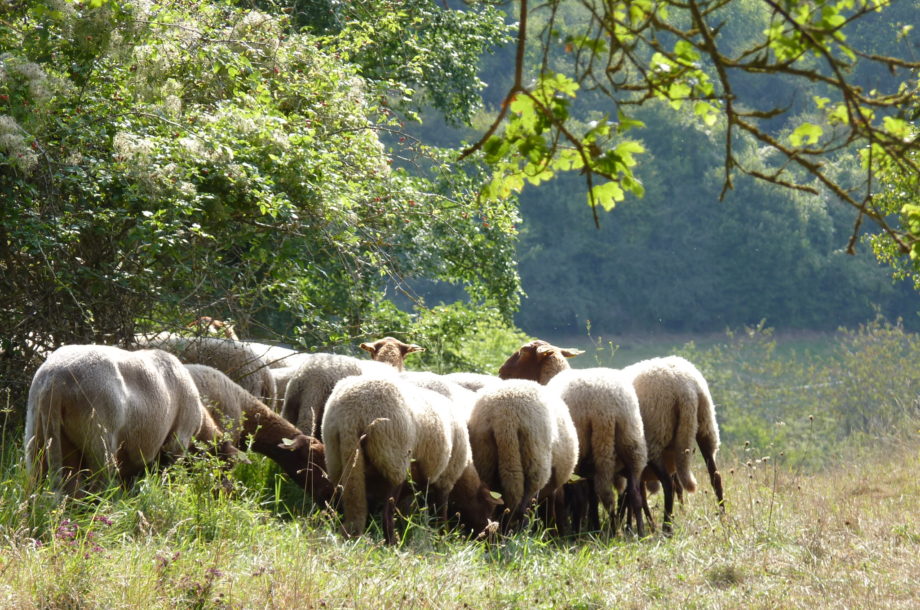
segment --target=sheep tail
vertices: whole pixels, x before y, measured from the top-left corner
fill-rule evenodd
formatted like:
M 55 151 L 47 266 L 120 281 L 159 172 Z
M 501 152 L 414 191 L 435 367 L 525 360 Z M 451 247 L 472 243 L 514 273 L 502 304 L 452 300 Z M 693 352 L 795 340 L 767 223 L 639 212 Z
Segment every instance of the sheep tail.
M 715 493 L 719 505 L 724 511 L 724 500 L 721 476 L 715 462 L 715 455 L 719 448 L 720 440 L 718 425 L 716 420 L 714 403 L 704 379 L 699 391 L 698 426 L 696 437 L 697 444 L 705 461 L 711 484 Z
M 63 466 L 62 436 L 62 399 L 60 393 L 54 392 L 53 383 L 51 388 L 46 385 L 42 386 L 35 397 L 30 396 L 29 410 L 33 413 L 33 417 L 26 427 L 26 467 L 30 472 L 30 479 L 35 482 L 50 472 L 54 476 L 60 476 Z
M 590 445 L 594 460 L 594 470 L 593 483 L 596 495 L 610 515 L 614 512 L 614 496 L 613 491 L 616 467 L 616 452 L 620 437 L 615 424 L 609 428 L 597 426 L 591 426 L 591 432 Z
M 690 493 L 695 492 L 697 488 L 697 482 L 690 467 L 693 444 L 697 435 L 698 425 L 697 414 L 699 407 L 696 394 L 682 397 L 676 405 L 676 426 L 674 442 L 676 472 L 678 480 L 683 488 Z
M 357 436 L 348 435 L 345 439 L 340 434 L 337 445 L 339 452 L 341 475 L 337 482 L 341 490 L 344 509 L 344 515 L 343 528 L 348 536 L 358 536 L 362 534 L 366 524 L 368 513 L 366 490 L 365 459 L 364 441 L 367 435 Z
M 281 415 L 284 419 L 293 424 L 306 434 L 311 435 L 315 435 L 312 424 L 314 422 L 308 422 L 311 426 L 303 426 L 304 422 L 300 422 L 300 417 L 302 398 L 302 393 L 299 382 L 296 378 L 291 380 L 287 389 L 285 396 L 281 398 L 282 404 Z
M 518 430 L 510 430 L 511 433 L 500 436 L 495 435 L 495 440 L 497 452 L 497 462 L 499 479 L 506 499 L 506 504 L 511 511 L 517 515 L 527 509 L 522 503 L 529 501 L 529 498 L 524 498 L 524 467 L 522 463 L 521 446 Z

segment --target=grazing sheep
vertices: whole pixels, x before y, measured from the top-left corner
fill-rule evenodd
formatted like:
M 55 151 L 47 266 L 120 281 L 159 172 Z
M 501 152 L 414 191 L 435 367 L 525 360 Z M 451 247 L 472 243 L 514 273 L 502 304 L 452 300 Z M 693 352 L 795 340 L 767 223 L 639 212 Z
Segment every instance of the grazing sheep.
M 501 382 L 501 378 L 491 375 L 467 372 L 457 372 L 444 375 L 444 379 L 448 380 L 474 392 L 478 391 L 485 387 Z
M 407 474 L 411 468 L 413 482 L 420 490 L 430 486 L 436 512 L 444 516 L 450 493 L 457 481 L 463 477 L 470 487 L 478 488 L 470 467 L 470 452 L 462 424 L 452 413 L 449 398 L 406 382 L 393 375 L 380 376 L 365 375 L 345 378 L 337 384 L 329 398 L 322 425 L 325 434 L 326 456 L 330 479 L 342 490 L 345 533 L 356 536 L 364 531 L 368 513 L 368 496 L 376 495 L 384 501 L 384 527 L 387 543 L 392 544 L 396 542 L 394 512 L 396 501 L 404 494 Z M 477 493 L 480 502 L 496 504 L 490 493 Z
M 227 375 L 254 396 L 270 404 L 275 400 L 275 383 L 264 360 L 247 345 L 238 341 L 213 337 L 188 337 L 162 333 L 149 338 L 139 337 L 136 342 L 143 347 L 158 348 L 174 354 L 184 363 L 201 364 L 214 367 Z
M 270 369 L 286 368 L 299 366 L 308 354 L 280 346 L 250 341 L 242 341 L 246 345 L 268 365 Z
M 579 350 L 562 349 L 541 341 L 535 341 L 523 346 L 504 363 L 498 374 L 504 378 L 522 378 L 538 381 L 561 397 L 567 406 L 578 434 L 579 458 L 575 473 L 593 482 L 587 492 L 590 499 L 587 509 L 592 528 L 598 528 L 597 499 L 601 501 L 612 519 L 616 514 L 613 490 L 617 474 L 622 472 L 626 480 L 625 497 L 634 510 L 637 534 L 644 535 L 641 514 L 640 478 L 648 460 L 638 399 L 630 379 L 614 369 L 598 368 L 575 370 L 569 367 L 567 359 L 583 352 Z M 572 507 L 573 526 L 578 529 L 583 511 L 576 505 Z M 569 498 L 582 497 L 584 493 L 571 488 Z
M 504 501 L 511 514 L 505 526 L 520 520 L 527 509 L 536 499 L 551 498 L 555 503 L 560 488 L 572 475 L 578 456 L 577 434 L 567 408 L 558 396 L 535 383 L 525 380 L 512 380 L 483 389 L 479 392 L 469 420 L 469 433 L 475 467 L 482 480 L 489 488 L 500 490 Z
M 714 404 L 705 378 L 693 364 L 681 357 L 670 356 L 642 361 L 624 368 L 623 373 L 629 377 L 636 390 L 645 430 L 651 473 L 646 473 L 646 479 L 657 478 L 664 492 L 664 530 L 670 532 L 675 479 L 685 491 L 694 492 L 697 488 L 697 482 L 690 468 L 690 460 L 695 439 L 706 464 L 710 479 L 720 509 L 725 510 L 722 483 L 715 461 L 720 442 Z
M 210 412 L 214 420 L 228 432 L 237 446 L 246 446 L 247 438 L 251 448 L 275 461 L 292 479 L 309 493 L 317 503 L 323 504 L 331 499 L 333 488 L 325 474 L 325 457 L 323 445 L 313 438 L 305 435 L 289 422 L 273 411 L 221 372 L 205 365 L 186 364 L 199 391 L 202 401 Z
M 126 351 L 116 347 L 97 345 L 68 345 L 55 350 L 35 374 L 29 391 L 25 432 L 25 457 L 30 476 L 37 477 L 49 473 L 70 493 L 79 492 L 81 472 L 118 474 L 124 482 L 130 480 L 156 459 L 174 457 L 189 449 L 193 439 L 211 444 L 218 442 L 217 453 L 224 458 L 240 455 L 228 440 L 220 441 L 220 431 L 201 401 L 192 377 L 175 356 L 159 350 Z
M 322 424 L 324 409 L 328 398 L 336 384 L 346 377 L 369 374 L 380 375 L 396 375 L 393 367 L 384 363 L 358 359 L 346 355 L 315 353 L 307 356 L 287 384 L 281 415 L 305 433 L 323 440 Z
M 403 371 L 405 357 L 410 353 L 425 351 L 424 348 L 415 344 L 407 344 L 392 337 L 386 337 L 371 343 L 367 342 L 360 345 L 361 349 L 370 352 L 373 360 L 389 364 L 399 371 Z

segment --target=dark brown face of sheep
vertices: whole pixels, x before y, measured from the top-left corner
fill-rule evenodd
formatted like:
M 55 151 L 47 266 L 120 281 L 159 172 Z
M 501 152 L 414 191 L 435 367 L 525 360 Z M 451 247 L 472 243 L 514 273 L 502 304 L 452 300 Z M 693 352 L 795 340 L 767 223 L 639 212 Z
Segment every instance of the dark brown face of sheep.
M 334 492 L 334 488 L 326 473 L 325 454 L 324 445 L 315 438 L 305 435 L 298 435 L 290 444 L 286 442 L 278 445 L 278 447 L 289 450 L 295 455 L 300 467 L 292 477 L 303 486 L 305 491 L 310 494 L 315 503 L 322 505 L 330 501 Z
M 473 493 L 469 493 L 460 486 L 454 488 L 450 495 L 449 502 L 451 506 L 458 515 L 461 524 L 464 529 L 473 534 L 479 534 L 487 528 L 494 517 L 498 506 L 503 505 L 503 501 L 499 495 L 492 492 L 484 483 L 480 483 Z
M 498 374 L 501 379 L 528 379 L 534 381 L 538 381 L 540 376 L 542 360 L 537 353 L 538 348 L 542 346 L 550 346 L 546 341 L 536 340 L 532 342 L 524 345 L 507 359 L 505 363 L 499 368 Z
M 547 371 L 547 358 L 551 356 L 560 355 L 566 358 L 570 358 L 582 354 L 582 350 L 575 349 L 559 348 L 541 340 L 536 340 L 523 346 L 509 358 L 499 369 L 499 377 L 503 379 L 526 379 L 542 383 L 547 381 L 546 375 L 553 376 L 559 369 L 558 362 Z M 561 365 L 567 368 L 566 364 Z
M 369 352 L 373 360 L 389 364 L 399 371 L 404 371 L 404 360 L 409 353 L 425 351 L 425 348 L 414 344 L 407 344 L 399 340 L 392 337 L 386 337 L 371 343 L 361 343 L 360 348 Z

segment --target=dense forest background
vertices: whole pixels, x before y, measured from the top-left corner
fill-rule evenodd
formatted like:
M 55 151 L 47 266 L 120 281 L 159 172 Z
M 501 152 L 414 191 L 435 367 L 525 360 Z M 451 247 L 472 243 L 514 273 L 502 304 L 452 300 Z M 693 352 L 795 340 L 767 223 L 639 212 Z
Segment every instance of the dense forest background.
M 911 258 L 866 242 L 877 225 L 858 227 L 854 255 L 847 254 L 855 214 L 826 191 L 805 192 L 739 174 L 725 191 L 725 126 L 710 103 L 651 98 L 631 108 L 628 119 L 604 94 L 585 88 L 575 102 L 559 102 L 575 88 L 557 76 L 556 108 L 593 138 L 603 131 L 617 148 L 596 158 L 617 158 L 624 192 L 607 198 L 614 210 L 599 213 L 586 205 L 585 169 L 556 175 L 496 183 L 494 149 L 457 160 L 460 150 L 486 133 L 517 80 L 568 69 L 573 36 L 584 25 L 586 3 L 552 3 L 554 26 L 545 31 L 546 10 L 533 9 L 530 28 L 543 33 L 516 47 L 515 28 L 522 3 L 471 3 L 455 7 L 425 0 L 344 3 L 258 0 L 141 2 L 36 0 L 8 3 L 0 24 L 0 344 L 0 379 L 22 396 L 42 354 L 64 343 L 129 343 L 138 331 L 185 328 L 202 314 L 233 322 L 241 336 L 281 342 L 308 350 L 351 350 L 360 338 L 393 333 L 430 347 L 422 365 L 434 369 L 488 369 L 480 346 L 524 337 L 584 334 L 703 333 L 764 323 L 779 330 L 826 330 L 855 326 L 880 314 L 912 331 L 920 327 L 916 286 L 892 280 L 892 273 L 910 277 Z M 912 29 L 918 1 L 902 0 L 876 15 L 859 4 L 860 18 L 847 25 L 851 43 L 867 55 L 897 53 L 902 62 L 858 62 L 850 75 L 859 89 L 913 88 L 918 36 Z M 819 139 L 812 101 L 828 94 L 827 82 L 769 74 L 739 76 L 736 93 L 786 110 L 765 120 L 770 136 L 800 143 Z M 740 49 L 774 19 L 762 2 L 739 0 L 719 8 L 731 17 L 718 32 L 723 47 Z M 821 165 L 841 183 L 859 187 L 859 150 L 840 145 L 821 157 Z M 776 151 L 735 133 L 733 155 L 767 166 Z M 916 175 L 908 173 L 891 187 L 893 219 L 902 202 L 916 202 Z M 905 106 L 886 118 L 893 132 L 906 135 L 917 109 Z M 539 158 L 545 144 L 538 134 L 519 150 Z M 822 8 L 825 22 L 835 24 L 842 5 Z M 670 96 L 687 91 L 685 84 L 671 83 Z M 803 71 L 816 63 L 803 55 Z M 874 248 L 889 265 L 876 263 Z

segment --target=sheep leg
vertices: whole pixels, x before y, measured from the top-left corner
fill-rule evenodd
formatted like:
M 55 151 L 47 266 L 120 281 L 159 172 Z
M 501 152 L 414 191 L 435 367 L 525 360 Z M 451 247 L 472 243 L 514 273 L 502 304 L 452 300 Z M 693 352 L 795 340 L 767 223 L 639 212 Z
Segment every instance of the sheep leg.
M 674 491 L 673 480 L 671 476 L 659 461 L 654 461 L 648 463 L 660 481 L 664 498 L 664 512 L 662 530 L 666 535 L 672 534 L 672 516 L 674 500 Z
M 628 501 L 630 506 L 630 512 L 633 513 L 636 526 L 636 530 L 637 534 L 640 538 L 644 537 L 644 531 L 642 517 L 642 498 L 639 491 L 639 482 L 637 477 L 631 473 L 627 475 L 627 485 L 624 496 L 624 501 Z M 624 530 L 629 527 L 630 520 L 627 520 L 624 524 Z
M 714 456 L 717 449 L 711 441 L 704 437 L 698 437 L 697 441 L 702 455 L 705 461 L 711 484 L 714 490 L 720 510 L 724 513 L 725 509 L 721 474 L 719 472 L 716 465 Z
M 392 487 L 389 494 L 387 494 L 383 512 L 383 524 L 386 543 L 391 546 L 396 544 L 397 540 L 395 530 L 395 508 L 398 501 L 405 493 L 405 484 L 401 483 Z
M 599 505 L 599 499 L 594 485 L 589 483 L 587 485 L 587 515 L 590 529 L 593 531 L 600 531 Z

